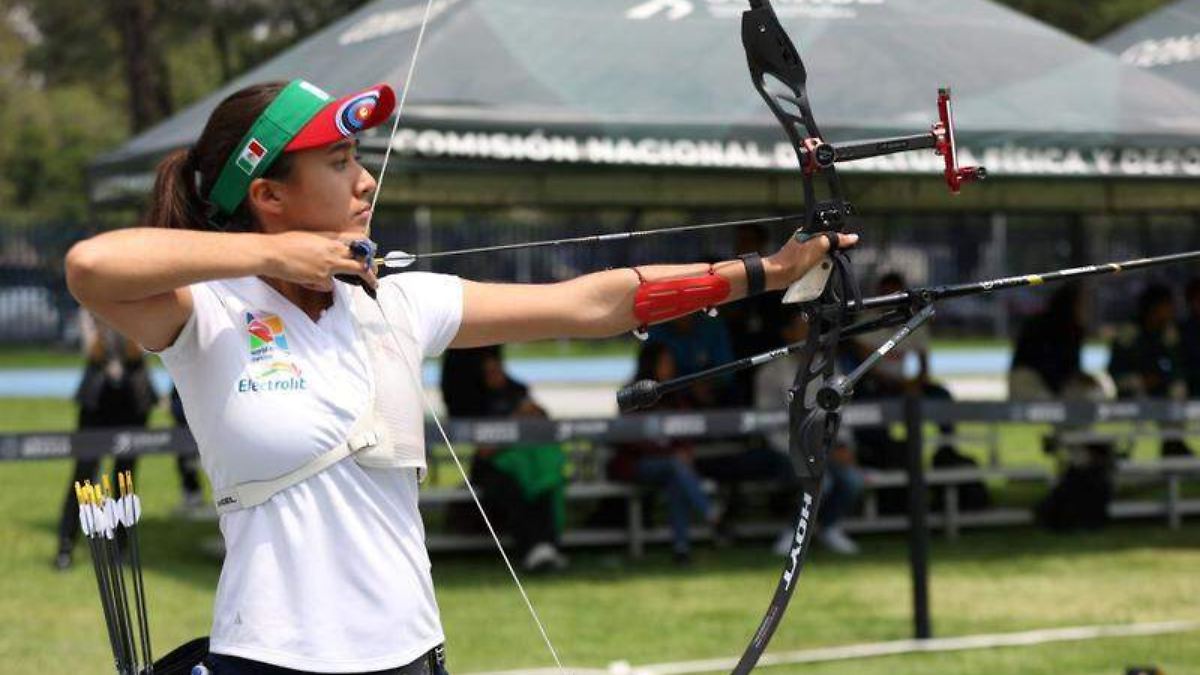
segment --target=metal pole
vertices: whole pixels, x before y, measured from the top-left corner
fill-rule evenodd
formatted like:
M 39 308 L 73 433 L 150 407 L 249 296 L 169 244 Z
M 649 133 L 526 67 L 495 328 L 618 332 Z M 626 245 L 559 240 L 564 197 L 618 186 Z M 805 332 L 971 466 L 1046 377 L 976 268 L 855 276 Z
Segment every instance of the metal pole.
M 928 526 L 928 506 L 923 459 L 923 413 L 920 391 L 909 391 L 904 400 L 907 449 L 907 470 L 909 494 L 909 545 L 913 600 L 914 635 L 915 639 L 928 639 L 932 637 L 929 603 L 929 556 L 930 536 Z

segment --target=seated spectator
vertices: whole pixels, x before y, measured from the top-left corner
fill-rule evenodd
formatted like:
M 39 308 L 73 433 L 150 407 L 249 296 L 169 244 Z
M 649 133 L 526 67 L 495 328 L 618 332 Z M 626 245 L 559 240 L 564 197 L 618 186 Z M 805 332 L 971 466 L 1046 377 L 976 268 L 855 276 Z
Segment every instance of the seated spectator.
M 720 318 L 710 317 L 701 313 L 692 313 L 669 322 L 650 327 L 648 342 L 663 344 L 670 349 L 676 372 L 680 375 L 688 375 L 732 361 L 732 350 L 728 330 Z M 695 408 L 711 408 L 724 406 L 732 395 L 733 377 L 724 377 L 698 383 L 689 390 L 690 405 Z
M 929 361 L 928 329 L 923 327 L 911 334 L 876 364 L 859 383 L 855 390 L 855 397 L 862 400 L 901 397 L 910 391 L 915 391 L 925 398 L 951 400 L 951 394 L 945 387 L 931 379 Z M 903 468 L 905 462 L 902 442 L 892 440 L 886 427 L 861 427 L 854 432 L 859 451 L 859 458 L 863 465 L 883 469 Z M 844 366 L 847 371 L 855 367 L 895 334 L 896 326 L 870 332 L 851 340 Z M 904 277 L 895 271 L 883 275 L 877 285 L 877 295 L 888 295 L 901 292 L 907 287 Z M 944 436 L 952 436 L 954 432 L 953 424 L 944 424 L 939 428 Z M 916 374 L 911 376 L 905 370 L 910 358 L 916 362 Z M 952 447 L 947 447 L 945 452 L 956 453 Z
M 1145 289 L 1139 297 L 1135 324 L 1123 326 L 1112 345 L 1109 369 L 1117 388 L 1119 398 L 1153 397 L 1172 398 L 1187 390 L 1180 373 L 1180 337 L 1175 325 L 1175 312 L 1174 299 L 1169 288 L 1159 284 L 1152 284 Z
M 1119 332 L 1112 346 L 1108 370 L 1116 385 L 1119 399 L 1148 398 L 1181 400 L 1187 397 L 1187 387 L 1181 363 L 1180 335 L 1176 325 L 1174 298 L 1170 288 L 1160 284 L 1151 284 L 1139 295 L 1136 324 L 1123 327 Z M 1161 451 L 1163 456 L 1191 455 L 1191 451 L 1183 441 L 1172 439 L 1162 441 Z
M 862 400 L 902 397 L 909 393 L 919 394 L 922 398 L 948 401 L 953 399 L 949 390 L 931 378 L 927 327 L 923 327 L 912 333 L 884 357 L 861 380 L 855 390 L 855 398 Z M 905 469 L 907 453 L 905 441 L 893 439 L 887 426 L 855 428 L 854 435 L 860 465 L 883 470 Z M 896 326 L 871 332 L 851 341 L 850 358 L 845 360 L 844 367 L 848 370 L 856 366 L 895 334 Z M 934 468 L 957 468 L 978 466 L 976 461 L 960 452 L 949 442 L 941 442 L 931 460 Z M 960 491 L 959 506 L 965 510 L 980 510 L 990 506 L 990 498 L 982 481 L 965 485 Z M 877 493 L 880 511 L 886 513 L 904 512 L 908 509 L 907 487 L 881 489 Z M 899 272 L 889 272 L 880 277 L 876 290 L 879 295 L 889 295 L 901 292 L 908 287 L 904 278 Z M 953 438 L 956 426 L 949 422 L 938 425 L 942 439 Z M 932 508 L 939 508 L 943 497 L 943 490 L 933 490 Z M 909 359 L 915 362 L 915 373 L 912 377 L 906 372 Z
M 1097 380 L 1082 370 L 1082 352 L 1087 330 L 1086 303 L 1082 285 L 1069 284 L 1058 289 L 1050 298 L 1044 310 L 1026 320 L 1019 330 L 1009 376 L 1009 396 L 1015 400 L 1103 400 L 1106 394 Z M 1036 505 L 1035 512 L 1040 525 L 1055 530 L 1068 530 L 1080 527 L 1098 527 L 1107 520 L 1108 505 L 1112 495 L 1112 471 L 1113 450 L 1110 444 L 1098 443 L 1076 448 L 1058 448 L 1053 437 L 1048 438 L 1047 452 L 1061 451 L 1061 473 L 1051 491 Z M 1080 428 L 1062 425 L 1057 430 L 1076 430 Z
M 1193 277 L 1186 286 L 1185 297 L 1187 315 L 1180 325 L 1180 347 L 1181 365 L 1188 392 L 1189 399 L 1200 399 L 1200 277 Z
M 1057 399 L 1076 400 L 1103 400 L 1105 395 L 1100 383 L 1082 370 L 1082 351 L 1087 331 L 1086 306 L 1083 287 L 1077 284 L 1068 284 L 1058 289 L 1050 298 L 1044 310 L 1026 320 L 1019 329 L 1009 376 L 1009 398 L 1020 401 Z
M 614 479 L 659 489 L 666 494 L 674 557 L 678 564 L 688 564 L 691 560 L 691 544 L 689 530 L 693 511 L 702 516 L 709 525 L 715 527 L 719 524 L 721 509 L 708 498 L 703 489 L 701 479 L 693 465 L 693 449 L 691 443 L 683 440 L 667 441 L 646 440 L 639 442 L 620 445 L 609 466 L 609 475 Z M 632 381 L 652 379 L 662 382 L 676 377 L 678 372 L 672 351 L 664 342 L 644 342 L 638 357 L 637 370 Z M 653 409 L 661 411 L 691 409 L 695 407 L 689 395 L 683 391 L 665 395 Z
M 485 509 L 499 533 L 510 535 L 514 540 L 516 556 L 526 570 L 537 572 L 565 569 L 569 561 L 559 550 L 564 517 L 565 459 L 558 444 L 515 444 L 508 446 L 477 446 L 471 468 L 471 480 L 478 490 Z M 489 348 L 449 351 L 443 362 L 443 395 L 452 416 L 468 410 L 471 417 L 546 417 L 546 413 L 530 398 L 527 386 L 509 376 L 504 370 L 499 349 Z
M 853 511 L 862 492 L 863 479 L 847 434 L 839 434 L 838 443 L 827 459 L 826 473 L 823 480 L 821 505 L 818 511 L 818 540 L 832 552 L 851 556 L 859 552 L 859 547 L 840 526 L 841 519 Z M 797 370 L 800 366 L 798 356 L 790 355 L 769 363 L 758 369 L 755 378 L 755 403 L 757 408 L 777 410 L 787 405 L 787 392 L 792 388 Z M 755 455 L 754 466 L 763 467 L 765 476 L 781 480 L 791 487 L 790 494 L 797 494 L 798 487 L 791 457 L 788 431 L 783 430 L 767 436 L 768 447 L 763 450 L 767 455 Z M 782 338 L 787 345 L 804 340 L 808 333 L 808 324 L 799 313 L 794 313 L 783 327 Z M 773 548 L 779 555 L 789 555 L 793 542 L 795 528 L 789 527 L 781 531 Z
M 890 397 L 901 396 L 910 388 L 916 388 L 930 398 L 949 399 L 951 394 L 944 387 L 932 381 L 930 376 L 928 330 L 922 327 L 910 335 L 882 359 L 867 375 L 856 391 L 870 391 L 873 397 Z M 852 339 L 850 352 L 854 357 L 856 365 L 894 335 L 898 327 L 889 327 L 877 330 Z M 878 295 L 890 295 L 904 291 L 907 285 L 903 276 L 897 272 L 888 272 L 880 278 L 876 290 Z M 917 367 L 914 377 L 906 373 L 906 365 L 910 358 L 914 359 Z

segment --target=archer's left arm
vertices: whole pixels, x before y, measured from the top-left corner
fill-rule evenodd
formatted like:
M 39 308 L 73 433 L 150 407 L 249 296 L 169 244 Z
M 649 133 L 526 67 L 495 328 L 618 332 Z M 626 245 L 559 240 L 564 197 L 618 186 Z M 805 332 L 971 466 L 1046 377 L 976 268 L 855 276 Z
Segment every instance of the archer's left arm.
M 586 275 L 564 282 L 542 285 L 465 282 L 462 325 L 450 347 L 461 348 L 557 338 L 596 338 L 614 336 L 637 328 L 642 322 L 635 316 L 634 301 L 640 285 L 674 279 L 703 277 L 709 273 L 710 264 L 701 263 L 680 265 L 654 265 L 610 270 Z M 767 291 L 783 289 L 800 278 L 824 258 L 830 242 L 822 236 L 800 243 L 791 238 L 780 251 L 762 259 Z M 729 293 L 721 302 L 730 302 L 746 297 L 748 285 L 746 266 L 740 259 L 712 264 L 712 272 L 728 281 Z M 839 246 L 847 249 L 857 242 L 857 235 L 841 234 Z

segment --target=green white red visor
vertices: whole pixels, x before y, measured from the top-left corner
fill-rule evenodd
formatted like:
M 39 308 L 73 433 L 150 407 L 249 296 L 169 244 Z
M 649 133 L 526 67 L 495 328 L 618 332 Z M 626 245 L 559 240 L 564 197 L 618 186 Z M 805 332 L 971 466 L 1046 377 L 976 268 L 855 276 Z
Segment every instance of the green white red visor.
M 287 84 L 257 119 L 233 151 L 219 174 L 209 197 L 220 213 L 227 215 L 234 213 L 246 196 L 251 182 L 262 175 L 284 153 L 319 147 L 338 142 L 387 121 L 395 108 L 396 98 L 390 86 L 382 84 L 336 99 L 309 82 L 298 79 Z

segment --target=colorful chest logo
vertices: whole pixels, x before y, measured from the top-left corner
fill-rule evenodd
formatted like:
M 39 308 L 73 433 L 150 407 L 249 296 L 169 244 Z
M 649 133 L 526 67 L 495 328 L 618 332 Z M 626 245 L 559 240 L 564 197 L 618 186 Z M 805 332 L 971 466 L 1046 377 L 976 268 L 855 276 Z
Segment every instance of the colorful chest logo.
M 250 371 L 251 377 L 242 378 L 238 383 L 238 392 L 261 391 L 285 391 L 306 389 L 306 383 L 290 352 L 283 320 L 277 315 L 264 312 L 245 312 L 246 329 L 249 337 Z
M 269 348 L 277 348 L 286 352 L 288 348 L 283 321 L 278 315 L 271 314 L 247 312 L 246 317 L 247 330 L 250 336 L 250 348 L 252 356 L 265 351 Z

